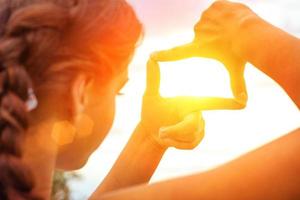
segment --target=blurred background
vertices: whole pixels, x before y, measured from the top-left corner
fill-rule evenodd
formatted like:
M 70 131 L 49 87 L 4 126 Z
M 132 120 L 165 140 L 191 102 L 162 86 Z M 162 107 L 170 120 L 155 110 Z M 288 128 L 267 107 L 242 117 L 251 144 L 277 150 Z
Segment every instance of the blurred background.
M 201 144 L 194 151 L 182 151 L 174 149 L 168 150 L 151 181 L 154 182 L 204 171 L 209 170 L 238 157 L 279 137 L 298 127 L 300 123 L 300 112 L 283 90 L 273 81 L 251 65 L 247 65 L 246 72 L 246 79 L 249 96 L 247 109 L 239 111 L 217 111 L 203 112 L 206 123 L 206 136 Z M 193 37 L 193 26 L 199 19 L 202 12 L 214 1 L 200 0 L 129 0 L 144 25 L 145 36 L 138 49 L 130 66 L 130 80 L 123 90 L 124 95 L 118 97 L 116 119 L 113 127 L 107 138 L 101 146 L 93 155 L 86 166 L 82 169 L 76 172 L 81 178 L 71 180 L 70 187 L 71 199 L 78 200 L 85 199 L 92 193 L 108 172 L 121 151 L 139 120 L 141 99 L 145 85 L 145 64 L 151 52 L 171 47 L 191 41 Z M 165 96 L 187 95 L 202 96 L 231 96 L 228 75 L 222 65 L 216 61 L 198 58 L 190 59 L 174 63 L 166 63 L 161 65 L 162 77 L 161 93 Z M 263 18 L 273 24 L 296 36 L 300 37 L 300 0 L 247 0 L 239 1 L 248 5 Z

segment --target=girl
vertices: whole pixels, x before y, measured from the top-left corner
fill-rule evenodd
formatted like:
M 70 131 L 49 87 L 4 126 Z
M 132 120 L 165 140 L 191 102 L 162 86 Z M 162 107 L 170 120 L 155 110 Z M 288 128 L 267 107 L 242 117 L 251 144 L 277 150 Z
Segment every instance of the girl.
M 0 200 L 50 199 L 52 173 L 55 168 L 70 170 L 78 169 L 84 165 L 92 153 L 101 143 L 110 129 L 114 116 L 114 104 L 116 95 L 128 79 L 127 67 L 133 54 L 138 40 L 141 36 L 141 26 L 132 9 L 124 0 L 0 0 L 0 163 Z M 184 149 L 194 148 L 203 138 L 203 121 L 199 112 L 193 113 L 195 107 L 184 108 L 184 114 L 178 115 L 178 101 L 159 98 L 157 94 L 158 84 L 152 84 L 153 81 L 157 83 L 157 73 L 152 73 L 153 69 L 149 69 L 148 85 L 144 100 L 144 107 L 141 120 L 127 145 L 109 174 L 95 193 L 95 197 L 99 197 L 105 192 L 132 185 L 147 182 L 153 173 L 168 146 L 172 146 Z

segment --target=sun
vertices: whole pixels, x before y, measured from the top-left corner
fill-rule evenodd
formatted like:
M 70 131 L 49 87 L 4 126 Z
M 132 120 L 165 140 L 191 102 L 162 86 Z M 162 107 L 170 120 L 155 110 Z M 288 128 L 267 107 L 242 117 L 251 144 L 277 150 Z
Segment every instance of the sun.
M 161 86 L 160 91 L 162 95 L 167 97 L 174 96 L 192 96 L 215 97 L 232 97 L 232 92 L 231 94 L 229 76 L 223 64 L 215 60 L 211 59 L 197 57 L 179 61 L 160 63 L 161 77 Z M 181 31 L 180 34 L 169 35 L 166 37 L 155 37 L 147 38 L 138 49 L 135 58 L 135 63 L 132 65 L 139 65 L 141 70 L 144 70 L 146 62 L 152 52 L 167 49 L 190 42 L 193 37 L 193 31 Z M 134 70 L 136 70 L 135 66 Z
M 228 97 L 232 96 L 230 89 L 229 76 L 222 64 L 216 61 L 203 58 L 193 58 L 189 59 L 175 62 L 160 63 L 161 75 L 161 94 L 164 96 L 190 96 L 213 97 Z

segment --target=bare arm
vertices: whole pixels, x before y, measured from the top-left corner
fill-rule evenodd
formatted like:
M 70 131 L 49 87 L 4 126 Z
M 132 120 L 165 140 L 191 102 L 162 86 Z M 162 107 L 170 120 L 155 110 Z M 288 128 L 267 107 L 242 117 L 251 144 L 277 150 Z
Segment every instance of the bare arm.
M 233 47 L 235 52 L 251 63 L 269 76 L 282 86 L 300 109 L 300 40 L 297 38 L 277 28 L 255 15 L 253 16 L 244 21 L 239 29 L 239 37 L 233 42 L 234 46 Z
M 203 57 L 212 58 L 221 61 L 227 69 L 231 78 L 231 86 L 233 91 L 234 99 L 237 103 L 244 102 L 246 98 L 239 96 L 247 90 L 243 79 L 244 67 L 246 61 L 251 63 L 269 76 L 282 86 L 298 107 L 300 109 L 300 40 L 268 23 L 255 14 L 252 10 L 242 4 L 228 1 L 215 1 L 202 15 L 200 20 L 195 26 L 195 38 L 191 43 L 179 46 L 169 50 L 157 52 L 151 57 L 158 61 L 173 61 L 193 57 Z
M 161 159 L 168 147 L 175 147 L 179 149 L 192 149 L 200 143 L 204 135 L 204 123 L 200 112 L 187 112 L 179 117 L 176 113 L 177 109 L 177 100 L 174 104 L 175 99 L 165 99 L 160 97 L 158 93 L 159 87 L 159 74 L 158 67 L 155 62 L 148 62 L 147 85 L 146 91 L 143 100 L 143 109 L 141 117 L 141 121 L 133 133 L 129 141 L 111 170 L 105 179 L 90 198 L 91 199 L 99 199 L 101 195 L 108 192 L 135 185 L 148 182 L 156 169 Z M 165 130 L 160 131 L 161 127 Z M 193 110 L 195 108 L 189 108 Z
M 270 199 L 274 200 L 299 199 L 300 195 L 299 187 L 300 183 L 300 161 L 299 157 L 300 147 L 300 128 L 288 135 L 277 140 L 236 160 L 209 172 L 154 184 L 149 186 L 145 185 L 115 192 L 102 196 L 103 200 L 123 199 L 121 200 L 148 199 L 164 200 L 199 199 L 261 200 Z M 298 39 L 271 25 L 261 19 L 245 6 L 227 1 L 218 1 L 205 13 L 196 28 L 196 38 L 191 45 L 186 45 L 167 51 L 160 52 L 151 58 L 160 61 L 176 60 L 196 56 L 215 58 L 223 62 L 228 60 L 249 61 L 280 84 L 300 108 L 300 102 L 299 98 L 300 92 L 300 74 L 299 70 L 300 62 L 300 45 Z M 228 65 L 228 71 L 232 72 L 231 77 L 242 77 L 243 69 L 236 68 L 243 65 Z M 199 107 L 203 104 L 198 101 L 191 100 Z M 241 90 L 237 89 L 234 97 L 237 98 Z M 229 101 L 230 108 L 233 101 Z M 241 81 L 233 81 L 237 83 Z
M 151 135 L 146 132 L 141 125 L 138 125 L 125 148 L 114 165 L 112 169 L 90 199 L 96 199 L 104 193 L 107 192 L 125 187 L 136 185 L 136 184 L 147 183 L 152 176 L 160 161 L 167 148 L 160 146 L 155 140 L 151 138 Z
M 119 191 L 103 196 L 100 200 L 113 200 L 118 199 L 127 200 L 137 200 L 141 199 L 146 200 L 150 199 L 161 200 L 180 200 L 184 199 L 195 200 L 203 199 L 218 200 L 261 200 L 270 199 L 275 200 L 300 199 L 300 192 L 299 188 L 300 182 L 300 161 L 299 157 L 300 147 L 300 128 L 293 132 L 271 143 L 266 145 L 259 149 L 249 153 L 223 166 L 211 171 L 187 177 L 180 178 L 150 185 L 141 185 L 141 186 Z

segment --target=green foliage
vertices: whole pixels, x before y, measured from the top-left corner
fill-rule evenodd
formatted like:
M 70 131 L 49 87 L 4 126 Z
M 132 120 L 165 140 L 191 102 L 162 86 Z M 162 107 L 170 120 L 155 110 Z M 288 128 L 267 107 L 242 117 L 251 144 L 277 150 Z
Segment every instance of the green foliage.
M 70 200 L 70 196 L 71 192 L 70 190 L 69 183 L 70 181 L 75 179 L 80 180 L 81 178 L 78 174 L 74 172 L 70 173 L 61 171 L 55 171 L 53 178 L 52 192 L 51 196 L 51 200 Z

